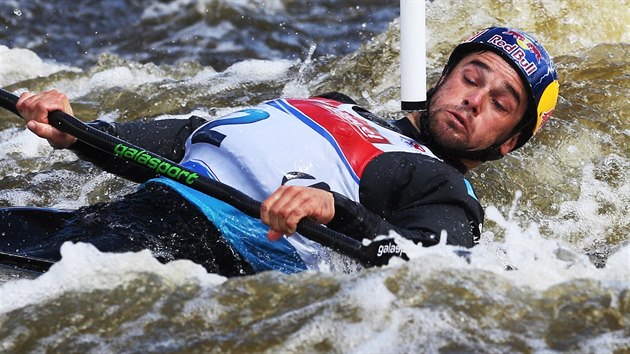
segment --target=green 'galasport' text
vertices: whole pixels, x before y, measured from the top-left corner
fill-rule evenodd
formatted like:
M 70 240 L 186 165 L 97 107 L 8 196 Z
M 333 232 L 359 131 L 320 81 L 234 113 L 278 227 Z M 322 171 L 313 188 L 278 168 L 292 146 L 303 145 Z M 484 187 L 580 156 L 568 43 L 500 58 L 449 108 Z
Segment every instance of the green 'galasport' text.
M 123 144 L 117 144 L 114 148 L 115 155 L 135 162 L 141 165 L 143 165 L 156 172 L 157 174 L 170 177 L 177 181 L 192 185 L 199 176 L 197 173 L 188 171 L 176 165 L 164 161 L 156 157 L 153 157 L 143 150 L 140 150 L 126 146 Z

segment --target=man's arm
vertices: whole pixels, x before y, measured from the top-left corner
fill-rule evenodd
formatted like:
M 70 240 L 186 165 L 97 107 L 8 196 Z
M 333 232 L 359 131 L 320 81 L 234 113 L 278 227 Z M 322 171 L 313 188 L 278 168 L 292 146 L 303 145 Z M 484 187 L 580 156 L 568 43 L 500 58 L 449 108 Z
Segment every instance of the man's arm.
M 123 123 L 108 123 L 100 121 L 87 123 L 95 128 L 159 155 L 174 162 L 178 162 L 183 158 L 185 151 L 185 143 L 189 135 L 206 122 L 203 118 L 193 116 L 187 119 L 141 120 Z M 143 182 L 151 178 L 155 177 L 155 173 L 123 159 L 119 158 L 79 141 L 68 147 L 83 159 L 91 162 L 106 171 L 136 182 Z
M 479 227 L 483 219 L 483 211 L 477 200 L 470 194 L 462 175 L 455 169 L 438 160 L 418 154 L 402 153 L 387 153 L 379 156 L 369 164 L 362 176 L 360 190 L 360 204 L 338 193 L 309 187 L 283 186 L 266 199 L 261 205 L 261 219 L 271 228 L 267 236 L 272 240 L 294 233 L 298 222 L 306 217 L 358 240 L 371 239 L 380 235 L 387 235 L 393 231 L 408 239 L 426 246 L 437 244 L 443 229 L 447 234 L 448 244 L 472 247 L 480 232 Z
M 473 241 L 478 237 L 477 226 L 466 213 L 466 209 L 454 204 L 435 204 L 411 206 L 400 210 L 393 211 L 387 219 L 369 210 L 365 207 L 339 194 L 334 193 L 335 203 L 335 217 L 327 226 L 337 231 L 359 240 L 365 239 L 372 239 L 380 235 L 387 235 L 392 231 L 423 246 L 432 246 L 439 242 L 442 231 L 447 231 L 447 244 L 469 247 L 475 246 Z
M 70 148 L 83 158 L 110 172 L 137 182 L 143 182 L 155 175 L 139 167 L 94 148 L 61 131 L 49 124 L 48 119 L 48 113 L 59 110 L 71 115 L 73 111 L 66 95 L 55 90 L 35 94 L 28 92 L 22 94 L 16 106 L 24 120 L 27 128 L 40 137 L 46 139 L 53 148 L 58 149 Z M 186 139 L 195 129 L 205 123 L 204 119 L 197 117 L 192 117 L 186 120 L 171 119 L 167 120 L 144 120 L 125 123 L 108 123 L 99 121 L 88 123 L 95 128 L 103 131 L 169 159 L 178 162 L 183 157 Z
M 339 225 L 339 230 L 356 238 L 368 238 L 378 235 L 387 234 L 392 230 L 405 237 L 428 246 L 437 243 L 443 230 L 447 232 L 447 242 L 451 244 L 472 247 L 480 232 L 479 227 L 483 220 L 483 209 L 474 195 L 472 188 L 457 169 L 440 160 L 422 154 L 401 152 L 390 152 L 379 155 L 369 163 L 362 175 L 360 189 L 360 204 L 345 203 L 342 197 L 336 198 L 335 205 L 337 213 L 331 227 Z M 343 218 L 343 222 L 336 219 Z

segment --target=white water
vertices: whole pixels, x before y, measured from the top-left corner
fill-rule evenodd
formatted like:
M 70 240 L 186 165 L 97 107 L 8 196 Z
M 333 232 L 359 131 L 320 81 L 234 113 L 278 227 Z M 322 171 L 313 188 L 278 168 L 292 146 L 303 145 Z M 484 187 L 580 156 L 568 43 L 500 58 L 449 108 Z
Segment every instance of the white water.
M 143 251 L 135 253 L 101 253 L 93 245 L 82 243 L 67 243 L 62 246 L 62 261 L 54 264 L 48 272 L 34 280 L 23 279 L 7 283 L 0 287 L 0 297 L 3 301 L 0 305 L 0 314 L 32 304 L 40 303 L 57 297 L 67 292 L 87 292 L 99 289 L 111 289 L 121 286 L 143 273 L 153 273 L 176 286 L 193 281 L 203 286 L 215 286 L 223 283 L 227 278 L 213 274 L 208 274 L 204 268 L 187 260 L 180 260 L 164 265 L 151 256 L 150 251 Z
M 38 77 L 44 77 L 62 70 L 77 71 L 80 69 L 43 61 L 37 54 L 27 49 L 17 48 L 9 48 L 0 44 L 0 87 L 2 87 L 17 82 Z
M 609 259 L 605 268 L 597 269 L 579 249 L 593 240 L 583 240 L 574 245 L 560 240 L 568 238 L 572 230 L 592 228 L 594 237 L 611 224 L 611 217 L 600 215 L 594 211 L 598 206 L 597 200 L 603 198 L 616 205 L 627 202 L 630 191 L 627 183 L 615 188 L 593 178 L 593 165 L 585 165 L 583 169 L 581 194 L 577 200 L 563 203 L 558 217 L 545 220 L 528 220 L 530 225 L 519 225 L 517 221 L 505 218 L 491 205 L 486 218 L 497 223 L 505 232 L 504 242 L 493 241 L 493 232 L 484 233 L 485 244 L 470 251 L 470 265 L 461 257 L 454 256 L 452 247 L 443 246 L 427 248 L 416 247 L 406 251 L 415 258 L 434 267 L 457 267 L 490 271 L 508 279 L 516 286 L 527 286 L 541 291 L 556 284 L 582 278 L 627 283 L 630 279 L 630 246 L 620 247 Z M 120 266 L 119 255 L 101 254 L 85 245 L 67 245 L 64 249 L 64 259 L 43 278 L 6 284 L 2 288 L 3 299 L 2 310 L 6 311 L 25 305 L 24 298 L 38 298 L 44 293 L 53 298 L 66 288 L 51 291 L 50 284 L 72 284 L 89 289 L 95 286 L 116 286 L 118 281 L 124 281 L 125 276 L 111 278 L 105 274 L 125 273 L 128 269 Z M 116 87 L 132 87 L 155 82 L 173 81 L 153 65 L 134 65 L 130 68 L 126 66 L 96 72 L 88 78 L 69 81 L 62 79 L 52 85 L 68 93 L 71 99 L 102 89 Z M 294 63 L 285 60 L 271 61 L 252 60 L 237 63 L 220 74 L 211 69 L 201 72 L 179 84 L 192 86 L 211 83 L 216 92 L 238 86 L 251 80 L 270 81 L 281 79 Z M 60 70 L 78 70 L 73 68 L 44 62 L 33 53 L 23 49 L 10 49 L 0 46 L 1 58 L 20 58 L 5 62 L 0 67 L 0 77 L 7 78 L 7 83 L 29 79 L 37 75 L 49 75 Z M 24 158 L 50 155 L 55 160 L 74 160 L 71 153 L 53 153 L 47 144 L 26 131 L 4 130 L 1 146 L 4 156 L 18 153 Z M 163 272 L 166 278 L 176 277 L 179 267 L 172 265 L 163 266 L 149 260 L 146 253 L 123 256 L 157 272 Z M 539 222 L 553 229 L 559 239 L 547 240 L 539 234 Z M 15 194 L 16 206 L 29 201 L 31 197 L 11 191 L 2 192 Z M 59 199 L 54 207 L 77 207 L 77 201 Z M 624 230 L 628 224 L 628 218 L 623 215 L 613 216 Z M 299 91 L 294 81 L 286 82 L 285 91 Z M 561 216 L 571 212 L 577 213 L 577 219 L 567 221 Z M 96 266 L 105 278 L 94 277 L 95 271 L 90 265 Z M 505 271 L 506 264 L 518 270 Z M 95 280 L 75 282 L 70 279 Z M 90 192 L 87 187 L 81 194 Z M 29 70 L 20 70 L 26 66 Z
M 470 250 L 460 249 L 469 253 L 467 257 L 458 256 L 455 252 L 458 248 L 442 244 L 426 248 L 407 243 L 402 247 L 411 259 L 410 263 L 420 266 L 427 272 L 458 269 L 465 271 L 488 271 L 520 288 L 529 288 L 542 292 L 555 285 L 579 279 L 598 280 L 617 287 L 627 288 L 630 283 L 630 245 L 623 246 L 610 256 L 604 268 L 597 268 L 572 245 L 558 240 L 543 239 L 534 223 L 525 229 L 512 220 L 506 219 L 495 207 L 488 207 L 487 218 L 496 222 L 506 231 L 505 242 L 491 241 L 492 233 L 486 231 L 481 245 Z M 215 286 L 223 283 L 225 278 L 208 273 L 200 266 L 185 260 L 175 261 L 165 265 L 158 262 L 147 251 L 117 254 L 100 252 L 89 244 L 67 242 L 62 248 L 62 260 L 54 265 L 46 274 L 34 280 L 20 280 L 3 284 L 0 288 L 0 314 L 31 304 L 55 298 L 67 291 L 89 291 L 95 289 L 108 289 L 120 286 L 140 273 L 151 272 L 176 285 L 193 281 L 203 286 Z M 395 258 L 385 269 L 399 267 L 406 262 Z M 362 293 L 361 287 L 352 290 Z M 387 297 L 387 291 L 380 294 Z

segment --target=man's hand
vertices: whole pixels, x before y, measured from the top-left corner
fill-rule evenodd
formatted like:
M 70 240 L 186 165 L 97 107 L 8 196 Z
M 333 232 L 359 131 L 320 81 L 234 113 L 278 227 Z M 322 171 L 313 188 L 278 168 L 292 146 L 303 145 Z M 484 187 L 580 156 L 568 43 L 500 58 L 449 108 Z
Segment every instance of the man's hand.
M 51 90 L 37 94 L 26 92 L 21 95 L 17 103 L 16 107 L 26 123 L 27 128 L 41 138 L 47 139 L 49 143 L 53 148 L 60 149 L 67 148 L 75 142 L 76 138 L 57 129 L 49 124 L 48 115 L 50 112 L 59 110 L 71 115 L 73 111 L 68 100 L 67 96 L 55 90 Z
M 267 235 L 269 240 L 275 241 L 279 239 L 284 235 L 290 235 L 296 232 L 297 225 L 302 218 L 308 218 L 318 223 L 325 224 L 332 220 L 335 212 L 334 207 L 334 198 L 331 192 L 315 188 L 292 186 L 281 186 L 262 203 L 260 211 L 261 219 L 270 229 Z

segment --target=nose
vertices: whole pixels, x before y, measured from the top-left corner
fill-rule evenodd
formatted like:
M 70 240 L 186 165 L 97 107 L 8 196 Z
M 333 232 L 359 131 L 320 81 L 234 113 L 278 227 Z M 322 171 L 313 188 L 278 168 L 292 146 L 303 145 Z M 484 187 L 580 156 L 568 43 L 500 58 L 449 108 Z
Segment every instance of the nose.
M 465 96 L 462 103 L 464 107 L 470 109 L 473 114 L 475 115 L 479 114 L 483 100 L 483 95 L 481 92 L 477 91 L 472 91 Z

